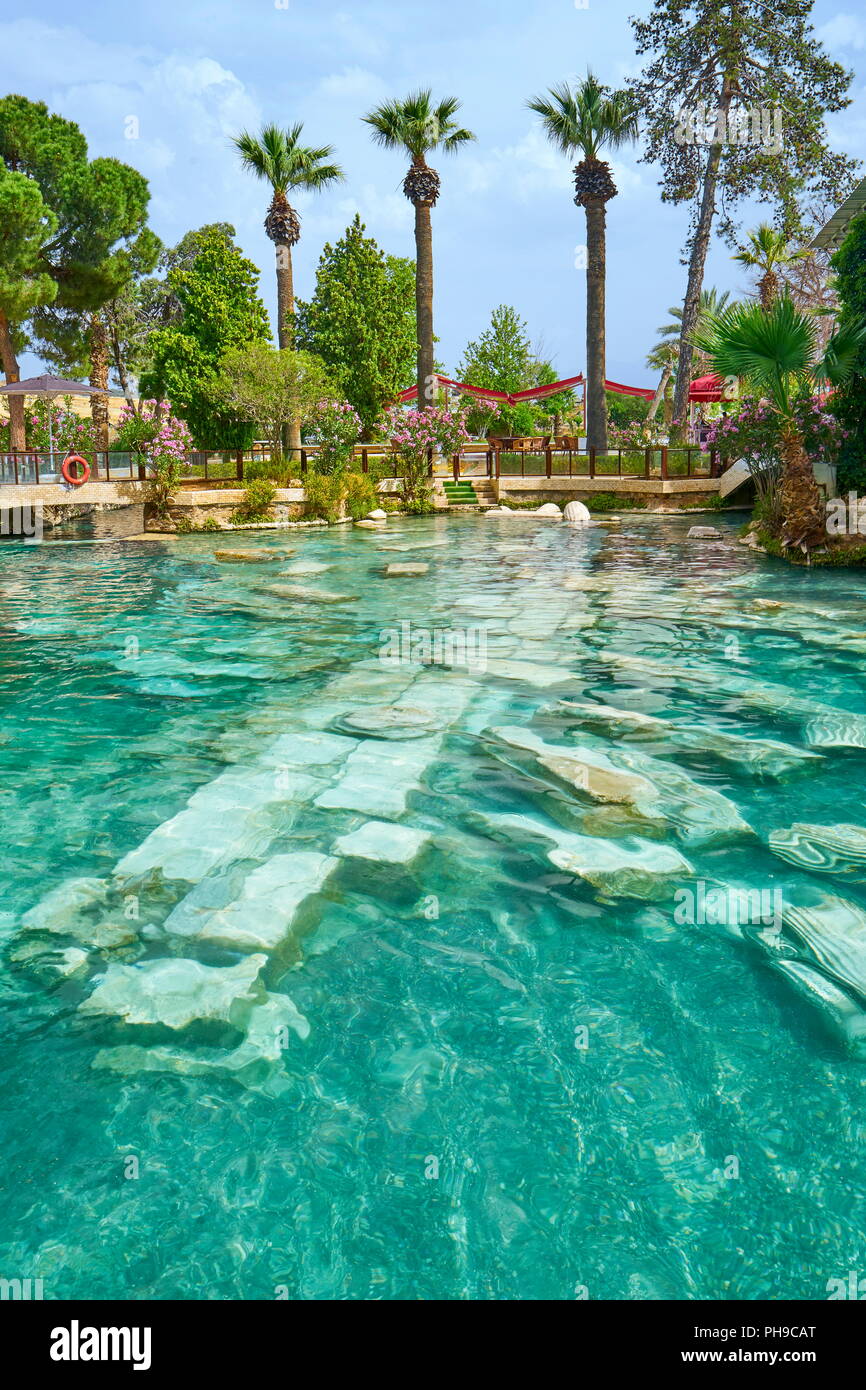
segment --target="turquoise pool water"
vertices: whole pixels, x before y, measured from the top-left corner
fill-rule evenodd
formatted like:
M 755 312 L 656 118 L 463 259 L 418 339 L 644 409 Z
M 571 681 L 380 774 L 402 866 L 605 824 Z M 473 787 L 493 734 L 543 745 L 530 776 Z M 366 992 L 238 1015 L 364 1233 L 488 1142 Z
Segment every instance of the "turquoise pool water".
M 343 527 L 230 538 L 270 557 L 264 564 L 216 564 L 210 535 L 164 543 L 3 545 L 0 551 L 2 836 L 1 1277 L 43 1278 L 45 1298 L 631 1299 L 826 1298 L 827 1279 L 866 1274 L 861 1166 L 866 934 L 864 836 L 825 828 L 864 824 L 866 591 L 859 575 L 796 572 L 740 548 L 727 518 L 719 542 L 686 541 L 689 520 L 625 515 L 619 524 L 584 531 L 524 518 L 395 520 L 383 533 Z M 469 666 L 411 663 L 438 656 L 468 643 Z M 385 577 L 387 565 L 427 564 L 426 573 Z

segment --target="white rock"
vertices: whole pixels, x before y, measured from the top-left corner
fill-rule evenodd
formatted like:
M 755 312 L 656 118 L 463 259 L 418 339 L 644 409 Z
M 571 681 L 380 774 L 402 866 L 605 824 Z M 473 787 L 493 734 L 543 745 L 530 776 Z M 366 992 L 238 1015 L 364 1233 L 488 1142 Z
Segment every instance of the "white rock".
M 632 836 L 619 840 L 601 839 L 569 832 L 526 815 L 486 815 L 481 818 L 492 836 L 512 841 L 518 848 L 537 854 L 563 871 L 578 876 L 609 895 L 644 899 L 665 898 L 670 895 L 672 882 L 692 874 L 692 867 L 677 850 L 658 841 L 648 841 Z
M 345 857 L 361 858 L 389 864 L 407 864 L 413 860 L 430 838 L 430 833 L 409 827 L 375 820 L 369 821 L 357 830 L 339 838 L 333 846 L 334 852 Z
M 354 522 L 355 526 L 366 529 L 373 529 L 377 530 L 385 527 L 386 523 L 378 520 L 365 519 L 361 519 Z
M 377 508 L 368 513 L 366 519 L 377 521 L 387 521 L 387 514 L 382 508 Z
M 721 535 L 717 528 L 708 526 L 692 526 L 687 533 L 687 538 L 704 539 L 717 538 Z
M 552 519 L 562 519 L 562 512 L 557 504 L 550 502 L 543 504 L 537 508 L 533 514 L 540 517 L 548 517 Z
M 256 981 L 267 957 L 258 953 L 231 967 L 211 967 L 191 959 L 168 958 L 131 965 L 112 964 L 91 995 L 80 1007 L 82 1014 L 117 1015 L 129 1024 L 162 1024 L 173 1029 L 180 1029 L 199 1019 L 227 1022 L 238 1026 L 245 1021 L 251 1004 L 265 992 Z
M 80 912 L 104 904 L 107 899 L 108 886 L 105 880 L 94 877 L 79 877 L 66 880 L 49 891 L 41 901 L 23 915 L 22 926 L 28 930 L 67 933 Z
M 566 522 L 587 522 L 591 520 L 591 515 L 587 507 L 579 501 L 574 500 L 567 503 L 563 511 L 563 517 Z
M 416 563 L 407 562 L 405 563 L 393 563 L 388 565 L 385 571 L 386 577 L 415 576 L 425 575 L 429 569 L 429 564 L 420 562 Z
M 315 895 L 336 864 L 336 859 L 314 851 L 300 852 L 273 856 L 246 877 L 241 892 L 235 900 L 215 909 L 208 907 L 200 897 L 186 908 L 180 903 L 166 922 L 166 930 L 181 935 L 243 951 L 273 951 L 292 935 L 299 924 L 299 911 L 305 899 Z
M 356 601 L 357 595 L 340 593 L 321 590 L 305 586 L 289 584 L 275 584 L 262 587 L 262 591 L 277 598 L 306 603 L 339 604 Z

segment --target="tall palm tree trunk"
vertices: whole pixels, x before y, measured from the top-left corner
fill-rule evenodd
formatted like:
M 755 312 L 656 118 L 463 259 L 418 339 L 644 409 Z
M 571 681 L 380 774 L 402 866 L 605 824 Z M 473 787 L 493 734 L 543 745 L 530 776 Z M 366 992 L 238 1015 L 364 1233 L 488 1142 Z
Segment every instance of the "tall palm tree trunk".
M 20 380 L 19 366 L 13 343 L 10 321 L 0 313 L 0 360 L 5 376 L 7 386 Z M 22 451 L 26 448 L 24 398 L 20 396 L 8 396 L 1 399 L 8 403 L 10 426 L 10 449 Z
M 91 397 L 91 416 L 95 431 L 97 447 L 104 452 L 108 449 L 109 415 L 108 390 L 109 358 L 107 329 L 100 313 L 91 314 L 89 330 L 90 360 L 89 385 L 99 390 L 99 394 Z
M 587 418 L 586 427 L 587 447 L 602 453 L 607 453 L 607 407 L 605 389 L 605 230 L 606 212 L 604 199 L 587 199 L 585 203 L 587 230 L 587 303 L 586 326 L 587 393 Z
M 786 426 L 780 434 L 780 452 L 784 468 L 780 496 L 782 520 L 782 544 L 807 550 L 827 540 L 826 520 L 822 510 L 820 493 L 815 480 L 813 467 L 805 449 L 802 435 L 795 427 Z
M 275 249 L 276 257 L 278 331 L 278 343 L 280 350 L 293 349 L 295 340 L 294 327 L 295 304 L 293 282 L 293 268 L 290 244 L 277 242 Z M 284 447 L 288 449 L 291 460 L 297 464 L 300 459 L 301 437 L 301 421 L 296 418 L 291 421 L 285 431 Z
M 704 177 L 701 207 L 691 251 L 687 288 L 682 317 L 677 376 L 673 405 L 674 419 L 682 424 L 687 418 L 694 349 L 691 339 L 698 325 L 701 292 L 715 206 L 715 197 L 723 145 L 721 140 L 714 140 L 710 147 Z M 733 93 L 733 83 L 727 74 L 723 82 L 716 133 L 720 133 L 726 126 Z
M 417 355 L 417 407 L 422 410 L 432 403 L 432 390 L 428 398 L 428 386 L 432 381 L 434 370 L 433 311 L 433 274 L 432 229 L 429 205 L 415 203 L 416 279 L 416 326 L 418 350 Z

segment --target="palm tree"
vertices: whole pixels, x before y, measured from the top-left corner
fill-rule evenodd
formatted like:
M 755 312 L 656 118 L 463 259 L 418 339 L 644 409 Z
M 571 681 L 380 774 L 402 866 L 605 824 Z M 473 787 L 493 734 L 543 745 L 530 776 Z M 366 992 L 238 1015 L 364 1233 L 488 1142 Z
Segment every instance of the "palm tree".
M 607 451 L 607 407 L 605 391 L 605 285 L 606 263 L 605 240 L 606 203 L 618 193 L 608 163 L 598 158 L 603 149 L 613 150 L 638 137 L 638 121 L 627 93 L 605 89 L 591 73 L 573 90 L 566 84 L 549 89 L 548 96 L 530 99 L 529 108 L 541 116 L 547 137 L 562 152 L 570 156 L 579 152 L 581 160 L 574 169 L 575 203 L 585 209 L 587 232 L 587 303 L 586 326 L 587 399 L 587 445 L 603 453 Z
M 763 223 L 748 234 L 747 245 L 734 255 L 733 259 L 748 267 L 761 271 L 758 285 L 761 307 L 766 310 L 772 306 L 779 294 L 779 276 L 776 268 L 783 268 L 805 258 L 810 253 L 806 247 L 795 249 L 789 247 L 787 237 L 769 224 Z
M 753 394 L 764 399 L 778 419 L 779 451 L 783 467 L 781 492 L 782 544 L 807 551 L 827 538 L 826 527 L 812 465 L 808 456 L 796 408 L 801 395 L 823 385 L 838 386 L 852 374 L 858 349 L 866 336 L 866 323 L 858 321 L 837 329 L 819 358 L 817 325 L 813 316 L 798 309 L 786 292 L 765 309 L 757 304 L 735 304 L 708 321 L 706 328 L 694 336 L 694 344 L 708 356 L 713 370 L 721 376 L 747 381 Z
M 457 98 L 446 98 L 434 107 L 430 88 L 410 94 L 406 99 L 387 102 L 373 109 L 362 119 L 373 128 L 373 140 L 385 148 L 403 150 L 412 160 L 403 182 L 403 192 L 415 209 L 416 268 L 417 408 L 424 409 L 432 400 L 434 368 L 432 232 L 430 210 L 438 200 L 440 188 L 439 174 L 426 163 L 426 156 L 438 148 L 449 154 L 476 138 L 472 132 L 458 125 L 454 118 L 461 104 Z
M 672 306 L 667 311 L 672 321 L 659 327 L 657 331 L 659 338 L 645 360 L 650 368 L 660 371 L 661 377 L 647 419 L 653 420 L 665 395 L 669 382 L 676 378 L 683 313 L 682 306 Z M 701 291 L 698 315 L 698 330 L 703 329 L 710 318 L 719 314 L 728 304 L 730 296 L 728 291 L 719 292 L 714 288 Z M 705 364 L 701 362 L 698 368 L 698 375 L 702 372 Z
M 300 144 L 303 125 L 299 123 L 286 130 L 272 124 L 264 126 L 257 137 L 246 131 L 233 139 L 244 168 L 271 185 L 272 198 L 263 227 L 275 246 L 277 286 L 277 336 L 280 350 L 294 346 L 294 316 L 295 308 L 291 249 L 300 239 L 300 219 L 286 196 L 293 190 L 318 191 L 344 177 L 342 169 L 331 161 L 333 146 L 307 147 Z M 293 451 L 300 450 L 300 423 L 295 421 L 289 429 L 288 446 Z

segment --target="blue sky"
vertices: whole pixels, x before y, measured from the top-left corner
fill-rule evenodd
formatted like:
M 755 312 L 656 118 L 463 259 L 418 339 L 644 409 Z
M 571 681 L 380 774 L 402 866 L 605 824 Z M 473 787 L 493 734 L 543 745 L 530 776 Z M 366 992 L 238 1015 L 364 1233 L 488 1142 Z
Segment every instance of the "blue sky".
M 584 241 L 584 215 L 573 206 L 568 162 L 545 143 L 525 98 L 590 67 L 614 86 L 636 69 L 628 15 L 649 10 L 649 0 L 590 0 L 586 9 L 569 0 L 458 0 L 334 3 L 329 0 L 155 0 L 79 5 L 73 23 L 60 0 L 46 0 L 27 17 L 1 0 L 0 35 L 5 90 L 22 92 L 81 124 L 92 155 L 113 155 L 136 166 L 150 179 L 152 226 L 170 244 L 190 228 L 216 219 L 234 222 L 242 248 L 261 269 L 264 301 L 274 310 L 272 250 L 262 228 L 267 192 L 239 168 L 229 137 L 244 126 L 302 121 L 310 144 L 333 143 L 348 180 L 334 191 L 296 199 L 304 230 L 295 258 L 297 294 L 309 295 L 321 246 L 340 235 L 357 210 L 382 247 L 395 254 L 413 255 L 412 211 L 401 192 L 404 160 L 373 145 L 360 118 L 373 104 L 421 85 L 463 99 L 462 117 L 479 139 L 456 157 L 437 160 L 444 186 L 434 217 L 437 355 L 453 371 L 467 341 L 481 333 L 497 303 L 514 304 L 563 377 L 584 368 L 584 272 L 575 266 L 575 248 Z M 643 360 L 669 305 L 682 302 L 686 274 L 679 260 L 688 214 L 660 203 L 654 169 L 638 164 L 636 152 L 613 161 L 619 192 L 608 216 L 608 377 L 633 384 L 655 384 Z M 817 0 L 813 22 L 833 55 L 855 69 L 854 103 L 830 125 L 834 146 L 861 157 L 866 151 L 866 13 L 861 0 L 840 4 Z M 749 280 L 718 241 L 711 250 L 706 283 L 743 293 Z

